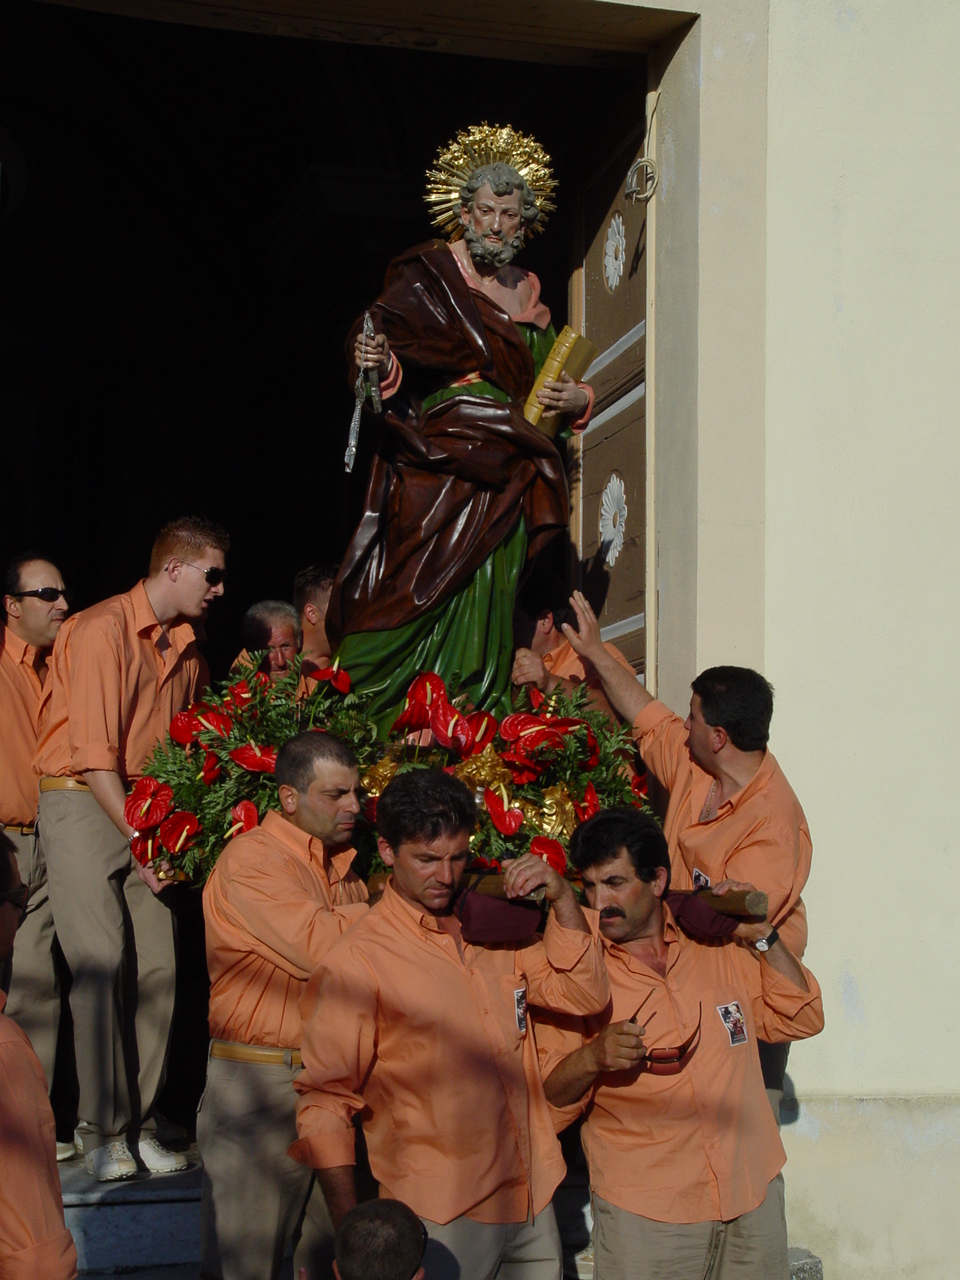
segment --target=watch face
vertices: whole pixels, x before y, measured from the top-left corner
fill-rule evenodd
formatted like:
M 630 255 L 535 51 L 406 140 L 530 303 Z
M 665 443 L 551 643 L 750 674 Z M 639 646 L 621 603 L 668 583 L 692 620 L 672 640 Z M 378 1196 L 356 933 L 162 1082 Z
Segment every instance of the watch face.
M 769 950 L 769 941 L 766 939 L 761 939 L 756 942 L 755 949 L 761 952 L 765 952 Z

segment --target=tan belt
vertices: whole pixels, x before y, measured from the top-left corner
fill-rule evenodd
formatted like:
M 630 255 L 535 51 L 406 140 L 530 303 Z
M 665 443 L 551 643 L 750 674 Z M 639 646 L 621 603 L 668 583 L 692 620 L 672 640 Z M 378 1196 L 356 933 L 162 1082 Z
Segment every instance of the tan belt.
M 212 1040 L 210 1051 L 211 1057 L 233 1061 L 263 1064 L 281 1064 L 298 1067 L 303 1066 L 300 1049 L 286 1049 L 256 1046 L 218 1040 Z
M 15 832 L 24 835 L 30 835 L 35 833 L 35 824 L 2 824 L 2 830 L 11 832 Z
M 75 790 L 89 793 L 90 788 L 86 784 L 71 777 L 56 777 L 48 776 L 40 778 L 39 787 L 40 792 L 44 792 L 60 790 Z

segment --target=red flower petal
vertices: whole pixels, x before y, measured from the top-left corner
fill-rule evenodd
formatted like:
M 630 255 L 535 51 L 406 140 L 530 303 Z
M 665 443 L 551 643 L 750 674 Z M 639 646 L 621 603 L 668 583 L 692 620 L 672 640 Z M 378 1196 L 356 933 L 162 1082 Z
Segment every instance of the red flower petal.
M 188 711 L 182 711 L 173 717 L 169 729 L 170 737 L 180 745 L 187 746 L 196 740 L 200 733 L 202 728 L 199 718 L 194 714 Z
M 391 733 L 399 730 L 418 731 L 429 727 L 430 721 L 430 710 L 424 702 L 408 702 L 392 727 Z
M 146 866 L 156 858 L 158 852 L 156 831 L 143 834 L 138 834 L 133 837 L 130 845 L 132 857 L 142 866 Z
M 214 710 L 205 709 L 196 714 L 202 729 L 213 732 L 222 737 L 228 736 L 233 726 L 233 722 L 229 716 L 221 712 Z
M 543 860 L 561 875 L 565 874 L 566 868 L 566 856 L 562 844 L 557 840 L 542 836 L 537 836 L 531 841 L 530 852 L 535 856 Z
M 495 828 L 502 834 L 508 836 L 514 835 L 522 824 L 524 817 L 522 810 L 513 808 L 507 810 L 502 799 L 495 791 L 488 787 L 484 793 L 484 804 Z
M 470 754 L 474 741 L 473 733 L 466 718 L 444 699 L 434 702 L 431 708 L 429 726 L 439 744 L 445 748 L 457 750 L 461 755 Z
M 579 804 L 573 800 L 573 806 L 579 821 L 583 823 L 600 811 L 600 801 L 593 783 L 589 782 L 585 790 L 583 801 Z
M 517 785 L 523 785 L 536 779 L 542 770 L 536 763 L 530 760 L 520 752 L 509 751 L 500 753 L 500 758 L 509 768 L 513 777 L 513 782 Z
M 527 713 L 522 712 L 509 714 L 501 721 L 499 729 L 501 738 L 505 741 L 513 741 L 520 737 L 522 731 L 542 727 L 545 723 L 540 717 Z
M 251 772 L 257 772 L 274 773 L 277 755 L 277 748 L 270 746 L 259 746 L 249 743 L 229 752 L 230 757 L 243 768 Z
M 196 815 L 190 812 L 181 811 L 171 814 L 159 827 L 159 839 L 164 848 L 171 854 L 180 854 L 189 846 L 191 837 L 200 829 L 200 824 Z
M 496 719 L 491 713 L 484 711 L 475 711 L 466 716 L 467 723 L 473 733 L 474 741 L 471 754 L 479 754 L 495 737 L 499 727 Z
M 204 760 L 200 776 L 205 786 L 210 786 L 220 777 L 221 771 L 221 765 L 219 759 L 215 753 L 207 750 Z
M 419 675 L 413 680 L 408 690 L 407 702 L 421 702 L 430 708 L 436 701 L 447 701 L 446 689 L 443 681 L 436 673 L 426 672 Z
M 151 777 L 142 777 L 135 785 L 124 806 L 124 820 L 138 832 L 156 826 L 166 817 L 173 807 L 173 792 L 170 786 Z
M 535 686 L 531 685 L 528 689 L 530 701 L 535 711 L 538 711 L 545 700 L 544 694 Z
M 249 800 L 242 800 L 231 809 L 231 815 L 235 821 L 241 824 L 244 832 L 251 830 L 257 827 L 259 823 L 259 815 L 255 804 Z

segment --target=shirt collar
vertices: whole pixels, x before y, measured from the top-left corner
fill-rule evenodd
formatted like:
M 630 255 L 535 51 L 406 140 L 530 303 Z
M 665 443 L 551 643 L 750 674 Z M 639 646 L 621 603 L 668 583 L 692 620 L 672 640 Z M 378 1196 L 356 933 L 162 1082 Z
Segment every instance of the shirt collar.
M 158 635 L 163 629 L 149 600 L 145 587 L 145 580 L 141 580 L 131 589 L 130 596 L 133 606 L 135 627 L 138 634 L 148 636 L 155 641 Z M 184 620 L 171 625 L 166 632 L 177 655 L 183 652 L 191 641 L 195 640 L 195 634 L 190 623 Z
M 749 796 L 763 787 L 772 775 L 776 767 L 776 763 L 770 751 L 766 749 L 761 764 L 753 776 L 728 800 L 719 806 L 717 816 L 729 813 L 735 809 Z
M 37 650 L 17 635 L 6 624 L 0 624 L 0 646 L 8 652 L 15 664 L 33 666 Z
M 627 968 L 641 968 L 641 963 L 627 948 L 620 944 L 606 939 L 601 931 L 600 936 L 605 954 L 617 959 Z M 681 943 L 683 936 L 677 925 L 671 909 L 666 902 L 662 902 L 663 924 L 663 938 L 669 950 Z M 672 963 L 672 959 L 668 959 L 668 969 Z M 645 971 L 647 966 L 642 966 Z
M 342 880 L 346 875 L 356 855 L 356 848 L 349 848 L 331 856 L 320 839 L 309 835 L 289 821 L 280 813 L 271 809 L 265 816 L 261 825 L 265 832 L 282 843 L 306 862 L 317 861 L 325 872 L 331 864 L 337 873 L 336 878 Z
M 402 920 L 406 920 L 427 930 L 436 933 L 441 932 L 437 918 L 420 906 L 409 902 L 397 892 L 393 885 L 392 876 L 385 887 L 382 901 L 388 909 Z
M 562 644 L 543 655 L 542 660 L 546 669 L 551 672 L 567 658 L 567 653 L 572 647 L 568 641 L 564 640 Z

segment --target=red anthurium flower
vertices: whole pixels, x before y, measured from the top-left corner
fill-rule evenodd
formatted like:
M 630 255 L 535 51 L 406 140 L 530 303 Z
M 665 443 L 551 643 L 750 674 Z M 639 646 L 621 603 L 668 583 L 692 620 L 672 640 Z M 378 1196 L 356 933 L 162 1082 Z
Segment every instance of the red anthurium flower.
M 507 765 L 511 772 L 514 784 L 523 785 L 536 779 L 542 771 L 541 767 L 531 760 L 520 751 L 507 751 L 499 753 L 500 759 Z
M 484 711 L 474 711 L 465 718 L 474 736 L 474 742 L 471 754 L 479 754 L 493 740 L 498 730 L 498 723 L 496 719 L 491 713 Z
M 584 822 L 600 811 L 600 801 L 593 783 L 589 782 L 585 790 L 583 800 L 580 804 L 573 800 L 573 806 L 579 821 Z
M 436 673 L 427 672 L 419 674 L 412 682 L 407 693 L 407 702 L 421 702 L 430 707 L 437 701 L 447 702 L 446 688 L 443 681 Z
M 648 793 L 647 774 L 640 776 L 634 775 L 631 781 L 631 789 L 636 799 L 636 803 L 642 805 L 646 798 Z
M 413 732 L 428 728 L 430 724 L 430 710 L 426 703 L 415 701 L 411 703 L 410 699 L 392 727 L 391 732 L 404 729 Z
M 248 743 L 229 752 L 230 757 L 243 768 L 251 772 L 258 772 L 273 773 L 275 768 L 277 755 L 277 748 L 272 746 L 259 746 L 252 743 Z
M 518 739 L 523 732 L 543 728 L 545 721 L 538 716 L 527 713 L 521 712 L 508 715 L 501 721 L 499 728 L 500 735 L 503 740 L 509 742 Z
M 170 737 L 180 745 L 187 746 L 196 740 L 200 733 L 202 727 L 198 716 L 188 711 L 183 711 L 176 714 L 171 721 L 169 728 Z
M 452 748 L 462 755 L 470 755 L 474 742 L 474 735 L 465 716 L 444 700 L 434 702 L 431 708 L 429 726 L 439 744 L 446 748 Z
M 522 810 L 514 808 L 507 809 L 502 798 L 492 789 L 488 787 L 484 793 L 484 804 L 495 828 L 502 834 L 508 836 L 514 835 L 522 824 L 524 817 Z
M 178 854 L 184 851 L 190 845 L 191 839 L 201 827 L 196 815 L 190 812 L 180 811 L 172 814 L 161 823 L 159 830 L 159 841 L 170 854 Z
M 222 737 L 228 736 L 233 726 L 233 722 L 228 715 L 218 711 L 209 709 L 204 709 L 196 713 L 202 729 L 213 732 Z
M 559 841 L 547 837 L 537 836 L 531 841 L 530 852 L 535 856 L 543 860 L 561 875 L 565 875 L 566 867 L 566 857 L 563 847 Z
M 201 772 L 199 776 L 202 780 L 205 786 L 210 786 L 220 777 L 221 771 L 221 766 L 218 756 L 213 752 L 207 750 L 204 760 Z
M 545 700 L 545 695 L 535 685 L 530 685 L 528 692 L 531 704 L 536 712 L 538 711 Z
M 309 671 L 310 677 L 319 681 L 329 681 L 340 693 L 348 693 L 351 687 L 351 678 L 345 669 L 340 668 L 339 659 L 336 659 L 332 666 Z
M 156 831 L 145 834 L 138 834 L 133 837 L 130 844 L 131 854 L 141 866 L 146 866 L 155 859 L 159 851 Z
M 157 826 L 170 812 L 173 807 L 173 792 L 170 786 L 151 777 L 142 777 L 135 785 L 124 806 L 124 818 L 128 825 L 138 831 Z
M 234 820 L 233 825 L 226 831 L 225 840 L 241 832 L 245 832 L 256 828 L 259 822 L 259 815 L 255 804 L 249 800 L 243 800 L 231 809 L 231 815 Z
M 481 870 L 500 870 L 500 864 L 497 860 L 478 855 L 471 859 L 468 869 L 472 871 Z

